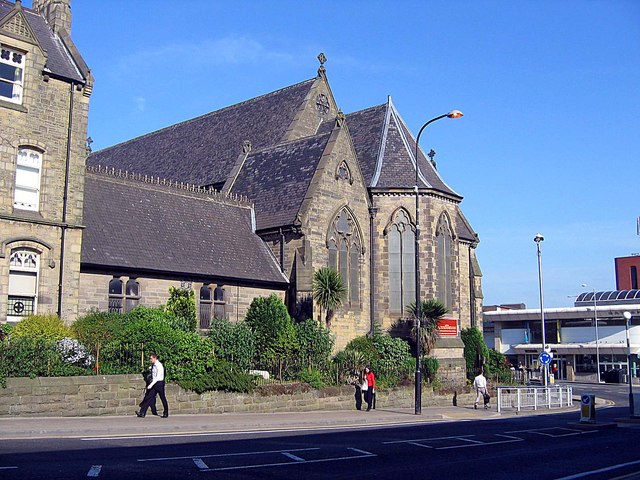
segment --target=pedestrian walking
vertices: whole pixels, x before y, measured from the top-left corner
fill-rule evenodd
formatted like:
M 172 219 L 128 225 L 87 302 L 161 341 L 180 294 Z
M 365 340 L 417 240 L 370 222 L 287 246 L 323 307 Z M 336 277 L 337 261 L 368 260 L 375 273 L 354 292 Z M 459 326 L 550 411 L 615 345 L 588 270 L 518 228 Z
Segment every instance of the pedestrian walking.
M 484 402 L 486 394 L 488 395 L 487 381 L 483 374 L 481 369 L 478 374 L 475 378 L 473 384 L 477 394 L 476 399 L 474 405 L 474 409 L 477 409 L 479 401 L 482 399 L 485 404 L 484 407 L 485 409 L 489 408 L 487 402 Z
M 367 411 L 370 411 L 372 408 L 375 409 L 375 403 L 376 385 L 375 376 L 369 367 L 365 367 L 365 380 L 367 387 L 365 395 L 365 401 L 367 404 Z
M 163 414 L 160 418 L 167 418 L 169 414 L 169 410 L 165 392 L 165 369 L 155 353 L 151 353 L 150 358 L 152 365 L 152 382 L 147 386 L 147 390 L 151 393 L 148 397 L 146 396 L 141 405 L 140 411 L 135 413 L 139 418 L 144 418 L 147 410 L 155 400 L 157 395 L 159 395 L 164 409 Z
M 158 416 L 156 404 L 156 396 L 152 394 L 153 390 L 149 390 L 147 387 L 151 384 L 152 380 L 152 366 L 150 366 L 148 370 L 143 372 L 143 377 L 145 381 L 145 386 L 143 390 L 143 400 L 139 404 L 139 408 L 147 401 L 151 402 L 149 404 L 152 415 Z

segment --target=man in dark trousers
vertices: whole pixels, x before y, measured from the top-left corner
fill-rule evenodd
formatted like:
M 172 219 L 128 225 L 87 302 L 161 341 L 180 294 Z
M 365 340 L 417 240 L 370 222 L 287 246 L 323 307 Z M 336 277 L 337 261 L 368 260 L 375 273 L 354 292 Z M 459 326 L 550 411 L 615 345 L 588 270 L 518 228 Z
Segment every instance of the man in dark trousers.
M 145 417 L 147 409 L 155 402 L 156 395 L 159 395 L 162 403 L 164 411 L 161 418 L 167 418 L 169 413 L 168 405 L 165 394 L 165 372 L 162 364 L 155 353 L 153 353 L 149 356 L 152 363 L 152 382 L 146 387 L 150 394 L 146 396 L 141 405 L 140 411 L 135 414 L 141 418 Z

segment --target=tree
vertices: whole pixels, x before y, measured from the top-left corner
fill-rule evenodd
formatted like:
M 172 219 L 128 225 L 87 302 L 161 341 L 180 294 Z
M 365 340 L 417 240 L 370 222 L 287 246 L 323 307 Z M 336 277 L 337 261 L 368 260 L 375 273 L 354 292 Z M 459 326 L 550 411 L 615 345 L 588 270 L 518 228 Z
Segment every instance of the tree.
M 464 344 L 464 355 L 466 363 L 467 377 L 471 379 L 475 376 L 478 370 L 484 366 L 484 362 L 489 356 L 489 350 L 484 341 L 483 335 L 478 328 L 470 327 L 461 331 L 461 338 Z
M 253 300 L 246 314 L 245 321 L 255 334 L 256 346 L 256 362 L 258 367 L 268 369 L 277 374 L 280 379 L 292 360 L 298 348 L 295 326 L 282 300 L 273 294 L 268 297 L 258 297 Z
M 314 273 L 313 284 L 313 299 L 326 311 L 325 320 L 326 326 L 330 327 L 332 318 L 335 309 L 342 305 L 347 290 L 339 273 L 330 267 L 322 267 Z
M 439 299 L 430 299 L 421 302 L 420 307 L 421 332 L 420 337 L 421 351 L 421 355 L 429 355 L 435 344 L 439 336 L 438 329 L 438 321 L 449 312 L 446 307 Z M 416 303 L 413 302 L 406 307 L 408 312 L 415 320 L 417 315 L 416 307 Z M 416 339 L 417 322 L 414 321 L 412 328 L 412 337 Z
M 191 289 L 185 289 L 170 287 L 169 291 L 170 295 L 165 308 L 167 312 L 171 313 L 183 319 L 187 322 L 190 331 L 195 331 L 197 327 L 197 313 L 195 299 L 195 292 Z

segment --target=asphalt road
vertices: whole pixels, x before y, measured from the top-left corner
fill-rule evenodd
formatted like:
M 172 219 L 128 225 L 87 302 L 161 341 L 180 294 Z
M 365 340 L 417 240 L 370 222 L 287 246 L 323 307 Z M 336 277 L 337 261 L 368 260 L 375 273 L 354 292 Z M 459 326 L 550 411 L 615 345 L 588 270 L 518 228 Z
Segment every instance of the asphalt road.
M 85 478 L 123 479 L 138 478 L 168 479 L 185 478 L 240 479 L 351 479 L 355 478 L 420 479 L 490 478 L 495 479 L 640 479 L 640 450 L 637 443 L 639 428 L 606 423 L 611 419 L 628 416 L 628 407 L 625 403 L 598 409 L 599 423 L 592 427 L 577 425 L 577 411 L 506 418 L 486 418 L 482 420 L 444 422 L 392 427 L 339 427 L 321 432 L 312 427 L 301 430 L 280 432 L 222 432 L 206 434 L 65 438 L 18 440 L 0 440 L 0 479 L 62 479 Z M 628 393 L 623 386 L 586 385 L 584 392 L 608 388 L 624 402 Z M 583 387 L 576 385 L 575 394 L 583 393 Z

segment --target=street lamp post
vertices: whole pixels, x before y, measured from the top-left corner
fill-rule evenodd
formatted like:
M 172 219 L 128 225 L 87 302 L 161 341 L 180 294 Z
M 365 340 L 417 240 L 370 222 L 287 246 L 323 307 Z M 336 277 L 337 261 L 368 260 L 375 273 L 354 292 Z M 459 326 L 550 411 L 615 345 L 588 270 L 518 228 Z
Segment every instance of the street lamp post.
M 593 291 L 594 314 L 595 331 L 596 345 L 596 352 L 597 374 L 597 382 L 601 383 L 600 365 L 599 344 L 598 322 L 597 311 L 597 303 L 596 292 L 595 288 L 591 290 Z M 582 284 L 582 287 L 586 287 L 586 284 Z
M 419 255 L 419 238 L 420 234 L 419 219 L 419 167 L 418 163 L 419 143 L 421 135 L 425 128 L 432 123 L 443 118 L 458 118 L 463 116 L 462 112 L 458 110 L 453 110 L 448 113 L 433 118 L 425 123 L 420 129 L 416 138 L 414 159 L 415 163 L 415 247 L 414 257 L 415 267 L 415 305 L 416 327 L 416 360 L 415 383 L 415 415 L 421 414 L 421 375 L 420 360 L 421 346 L 420 342 L 421 326 L 420 283 L 420 271 L 419 266 L 420 262 Z
M 546 343 L 545 322 L 543 292 L 542 270 L 541 255 L 541 249 L 540 244 L 544 239 L 543 235 L 538 233 L 534 238 L 537 248 L 538 273 L 539 281 L 540 312 L 541 317 L 542 339 L 542 348 L 545 352 Z M 544 364 L 544 376 L 543 383 L 544 387 L 548 387 L 548 364 Z
M 627 347 L 628 378 L 629 386 L 629 404 L 630 416 L 633 417 L 635 416 L 634 408 L 634 404 L 632 382 L 631 356 L 630 337 L 629 333 L 630 323 L 632 316 L 630 312 L 626 311 L 622 313 L 625 319 L 625 327 Z

